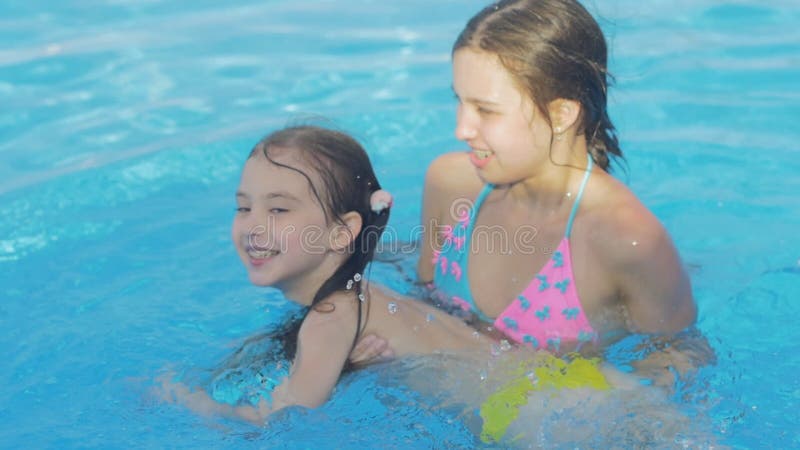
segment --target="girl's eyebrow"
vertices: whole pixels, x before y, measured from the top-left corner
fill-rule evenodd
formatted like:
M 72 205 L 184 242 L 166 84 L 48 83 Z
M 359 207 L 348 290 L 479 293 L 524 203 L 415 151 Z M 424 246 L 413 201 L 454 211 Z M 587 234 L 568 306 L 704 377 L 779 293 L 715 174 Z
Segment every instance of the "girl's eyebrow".
M 298 199 L 287 191 L 274 191 L 276 192 L 271 192 L 263 196 L 265 198 L 269 199 L 278 198 L 282 198 L 293 201 L 297 201 Z
M 493 106 L 497 106 L 501 104 L 488 100 L 481 99 L 477 98 L 469 97 L 461 99 L 451 84 L 451 89 L 454 95 L 459 98 L 463 101 L 476 104 L 486 105 Z
M 286 191 L 274 191 L 276 192 L 271 192 L 260 197 L 267 199 L 282 198 L 293 201 L 297 201 L 297 198 L 288 192 Z M 236 191 L 236 198 L 242 198 L 249 199 L 250 197 L 249 195 L 241 191 Z

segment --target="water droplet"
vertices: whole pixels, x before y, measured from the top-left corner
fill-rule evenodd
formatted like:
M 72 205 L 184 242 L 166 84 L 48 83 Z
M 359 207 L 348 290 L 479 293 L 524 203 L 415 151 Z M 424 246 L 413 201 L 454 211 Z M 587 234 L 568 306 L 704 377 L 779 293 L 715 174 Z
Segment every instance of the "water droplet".
M 499 346 L 495 344 L 492 344 L 490 348 L 490 352 L 492 356 L 496 356 L 500 355 L 501 351 Z
M 503 351 L 509 351 L 512 347 L 508 340 L 503 339 L 500 343 L 500 349 Z
M 481 334 L 477 331 L 473 331 L 472 336 L 475 339 L 479 339 L 480 335 Z
M 572 194 L 571 192 L 567 192 L 566 195 L 569 199 L 572 195 Z
M 431 322 L 435 319 L 434 318 L 433 314 L 429 313 L 428 313 L 426 317 L 426 322 Z
M 419 326 L 415 325 L 412 328 L 412 329 L 414 332 L 418 332 L 419 330 Z
M 396 303 L 394 302 L 389 302 L 388 305 L 388 310 L 389 314 L 393 314 L 392 315 L 396 313 L 398 308 Z
M 638 244 L 638 241 L 632 241 L 632 245 L 635 246 L 639 245 Z
M 485 381 L 488 377 L 488 375 L 486 371 L 485 370 L 481 370 L 479 374 L 480 379 L 481 381 Z

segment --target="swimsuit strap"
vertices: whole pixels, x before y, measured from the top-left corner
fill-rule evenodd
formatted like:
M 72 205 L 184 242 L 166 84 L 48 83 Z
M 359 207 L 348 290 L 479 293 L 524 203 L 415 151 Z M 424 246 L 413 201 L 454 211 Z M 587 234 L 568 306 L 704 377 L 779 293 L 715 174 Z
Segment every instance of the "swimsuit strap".
M 466 299 L 470 304 L 474 312 L 481 320 L 490 323 L 494 320 L 486 315 L 476 304 L 469 289 L 469 280 L 467 272 L 468 268 L 468 260 L 471 250 L 468 244 L 471 242 L 476 219 L 478 212 L 486 198 L 495 188 L 495 184 L 486 184 L 478 195 L 470 212 L 470 217 L 465 234 L 466 240 L 463 249 L 463 267 L 464 273 L 462 279 L 466 286 Z
M 574 218 L 577 212 L 578 208 L 580 202 L 586 185 L 593 167 L 593 160 L 591 156 L 589 156 L 588 161 L 588 165 L 570 214 L 566 228 L 565 235 L 567 239 L 570 235 L 572 226 Z
M 486 184 L 481 191 L 476 199 L 474 204 L 470 212 L 470 218 L 469 225 L 466 236 L 471 236 L 471 233 L 475 219 L 479 210 L 486 198 L 492 191 L 496 186 L 493 184 Z

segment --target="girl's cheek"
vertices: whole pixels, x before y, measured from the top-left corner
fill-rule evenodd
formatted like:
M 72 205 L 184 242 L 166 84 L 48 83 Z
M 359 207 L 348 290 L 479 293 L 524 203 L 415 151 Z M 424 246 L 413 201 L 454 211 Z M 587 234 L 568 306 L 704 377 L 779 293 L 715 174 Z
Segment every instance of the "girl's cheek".
M 324 244 L 328 236 L 324 231 L 316 227 L 308 227 L 304 229 L 297 230 L 293 233 L 287 235 L 287 242 L 294 247 L 310 253 L 316 253 L 323 252 L 325 248 Z
M 236 243 L 240 234 L 241 226 L 241 224 L 238 218 L 234 218 L 234 219 L 231 225 L 231 231 L 230 229 L 232 239 Z

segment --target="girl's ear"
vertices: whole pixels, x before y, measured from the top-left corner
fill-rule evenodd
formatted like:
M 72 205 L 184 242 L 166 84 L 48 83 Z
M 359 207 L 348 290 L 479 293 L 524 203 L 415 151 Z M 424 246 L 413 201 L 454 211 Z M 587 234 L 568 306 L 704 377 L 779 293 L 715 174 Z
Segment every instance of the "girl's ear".
M 554 131 L 559 134 L 570 128 L 577 123 L 581 113 L 581 107 L 580 103 L 574 100 L 568 100 L 559 98 L 552 101 L 548 104 L 549 113 Z
M 342 223 L 336 225 L 331 232 L 331 238 L 330 240 L 332 249 L 338 251 L 346 249 L 354 240 L 361 230 L 363 225 L 362 219 L 360 214 L 354 211 L 350 211 L 340 216 Z

